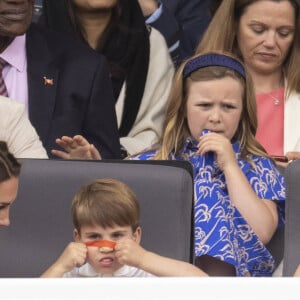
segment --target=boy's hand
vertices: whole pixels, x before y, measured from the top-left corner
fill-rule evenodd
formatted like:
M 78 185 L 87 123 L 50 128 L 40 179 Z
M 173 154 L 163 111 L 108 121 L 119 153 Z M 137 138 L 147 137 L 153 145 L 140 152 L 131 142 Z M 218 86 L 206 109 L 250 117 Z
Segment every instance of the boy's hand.
M 124 264 L 132 266 L 139 268 L 143 261 L 144 257 L 147 252 L 144 248 L 143 248 L 135 241 L 131 239 L 123 239 L 119 241 L 118 241 L 115 247 L 115 254 L 120 264 Z
M 81 243 L 72 242 L 68 244 L 68 245 L 60 256 L 57 260 L 54 265 L 57 270 L 63 274 L 64 273 L 69 272 L 76 267 L 78 267 L 84 264 L 86 260 L 87 254 L 87 248 L 85 244 Z

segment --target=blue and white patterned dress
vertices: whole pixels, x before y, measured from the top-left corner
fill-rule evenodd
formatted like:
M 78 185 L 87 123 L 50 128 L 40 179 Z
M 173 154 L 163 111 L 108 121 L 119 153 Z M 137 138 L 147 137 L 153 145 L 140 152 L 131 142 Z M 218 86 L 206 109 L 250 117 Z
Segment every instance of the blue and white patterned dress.
M 235 266 L 237 276 L 245 276 L 250 274 L 252 276 L 271 276 L 274 269 L 274 259 L 270 253 L 237 209 L 232 204 L 229 198 L 224 175 L 210 155 L 201 156 L 195 154 L 198 142 L 187 139 L 182 150 L 192 164 L 194 169 L 195 201 L 194 217 L 195 219 L 195 255 L 200 256 L 206 254 L 227 262 Z M 273 200 L 277 202 L 279 221 L 278 226 L 282 226 L 284 222 L 285 206 L 285 184 L 284 179 L 270 159 L 258 156 L 249 155 L 249 157 L 255 165 L 255 169 L 246 161 L 240 158 L 240 152 L 239 143 L 234 143 L 233 147 L 240 167 L 259 198 Z M 146 160 L 150 159 L 155 155 L 155 151 L 151 151 L 133 157 L 130 159 L 141 160 Z M 183 160 L 183 158 L 171 155 L 170 160 Z

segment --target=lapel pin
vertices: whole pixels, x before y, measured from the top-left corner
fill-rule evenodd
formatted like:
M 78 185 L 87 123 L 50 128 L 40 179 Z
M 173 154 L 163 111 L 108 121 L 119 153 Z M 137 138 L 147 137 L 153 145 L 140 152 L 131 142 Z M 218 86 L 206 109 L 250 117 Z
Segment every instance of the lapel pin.
M 43 77 L 44 81 L 44 85 L 47 85 L 52 86 L 54 84 L 53 79 L 50 79 L 45 76 Z

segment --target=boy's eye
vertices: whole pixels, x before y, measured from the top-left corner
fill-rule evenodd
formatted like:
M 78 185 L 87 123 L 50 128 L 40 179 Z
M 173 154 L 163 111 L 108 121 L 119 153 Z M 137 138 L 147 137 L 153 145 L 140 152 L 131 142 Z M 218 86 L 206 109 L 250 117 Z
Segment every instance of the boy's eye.
M 97 240 L 101 239 L 101 236 L 97 234 L 92 234 L 87 237 L 92 240 Z
M 113 239 L 118 239 L 123 237 L 125 235 L 123 233 L 117 232 L 112 234 Z
M 0 204 L 0 210 L 4 209 L 9 205 L 6 204 Z

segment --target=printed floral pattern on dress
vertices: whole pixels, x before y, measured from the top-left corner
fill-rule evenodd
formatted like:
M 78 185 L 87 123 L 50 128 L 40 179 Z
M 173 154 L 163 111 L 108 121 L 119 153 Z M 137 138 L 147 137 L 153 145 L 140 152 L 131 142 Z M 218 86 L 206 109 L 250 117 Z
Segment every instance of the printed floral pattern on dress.
M 223 173 L 219 168 L 216 162 L 207 161 L 206 155 L 196 155 L 197 145 L 197 141 L 193 141 L 189 139 L 185 142 L 182 152 L 192 164 L 194 168 L 194 195 L 195 199 L 194 208 L 194 212 L 195 232 L 194 236 L 195 250 L 195 255 L 200 256 L 206 254 L 227 262 L 235 266 L 236 270 L 237 276 L 245 276 L 249 274 L 252 276 L 271 276 L 274 270 L 275 261 L 271 254 L 242 216 L 236 207 L 232 206 L 225 183 L 225 177 Z M 285 184 L 284 179 L 270 159 L 262 157 L 251 155 L 248 158 L 252 160 L 254 167 L 247 161 L 240 158 L 240 148 L 238 143 L 234 143 L 233 148 L 237 158 L 238 164 L 248 180 L 252 188 L 261 199 L 269 199 L 277 202 L 279 221 L 278 226 L 284 225 L 285 204 Z M 131 158 L 131 159 L 146 160 L 153 158 L 155 151 L 151 151 Z M 184 160 L 182 157 L 176 157 L 172 154 L 170 159 Z

